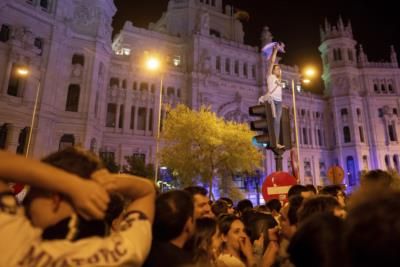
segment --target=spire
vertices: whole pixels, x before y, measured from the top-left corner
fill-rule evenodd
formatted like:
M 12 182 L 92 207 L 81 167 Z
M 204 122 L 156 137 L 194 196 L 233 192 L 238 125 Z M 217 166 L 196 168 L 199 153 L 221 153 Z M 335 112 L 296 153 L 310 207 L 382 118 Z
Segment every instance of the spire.
M 341 15 L 339 15 L 338 23 L 337 28 L 338 26 L 339 31 L 344 31 L 344 26 L 343 21 Z
M 358 60 L 361 65 L 363 65 L 368 62 L 368 60 L 366 54 L 364 52 L 363 47 L 360 43 L 359 47 L 359 51 Z
M 327 18 L 326 16 L 325 19 L 325 32 L 329 32 L 331 29 L 331 27 Z
M 325 38 L 325 33 L 322 25 L 320 25 L 320 38 L 321 42 L 323 42 Z
M 397 53 L 396 52 L 393 45 L 391 45 L 390 48 L 391 52 L 390 56 L 391 60 L 391 63 L 394 65 L 392 66 L 398 67 Z
M 351 20 L 349 19 L 347 24 L 347 28 L 346 26 L 348 32 L 352 35 L 352 27 Z
M 273 36 L 270 31 L 268 26 L 264 26 L 261 36 L 261 47 L 263 47 L 267 44 L 272 42 L 273 38 Z

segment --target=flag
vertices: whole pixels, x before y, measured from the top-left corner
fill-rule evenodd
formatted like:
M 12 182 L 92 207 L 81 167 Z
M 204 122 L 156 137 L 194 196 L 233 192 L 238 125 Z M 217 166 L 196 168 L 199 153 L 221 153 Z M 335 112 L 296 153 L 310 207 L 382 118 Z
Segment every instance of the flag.
M 279 52 L 285 53 L 285 45 L 282 43 L 276 42 L 272 42 L 270 43 L 265 45 L 262 49 L 262 55 L 268 59 L 266 60 L 269 60 L 273 52 L 274 47 L 277 46 Z

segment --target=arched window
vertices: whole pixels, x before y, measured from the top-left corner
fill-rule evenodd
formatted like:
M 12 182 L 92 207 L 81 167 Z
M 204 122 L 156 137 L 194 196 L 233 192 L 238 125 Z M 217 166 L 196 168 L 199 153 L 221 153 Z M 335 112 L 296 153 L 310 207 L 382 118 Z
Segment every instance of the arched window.
M 342 58 L 341 49 L 339 49 L 341 48 L 337 49 L 337 52 L 338 60 L 342 60 Z
M 356 185 L 356 181 L 357 181 L 356 177 L 355 166 L 354 160 L 352 156 L 348 156 L 346 160 L 347 166 L 347 172 L 348 182 L 350 186 L 352 186 Z
M 110 80 L 110 87 L 116 86 L 119 87 L 119 79 L 115 77 L 112 77 Z
M 346 143 L 350 143 L 351 141 L 351 139 L 350 130 L 348 126 L 345 126 L 343 129 L 344 142 Z
M 84 60 L 84 55 L 80 54 L 74 54 L 72 58 L 72 65 L 74 65 L 78 64 L 82 66 L 84 66 L 85 58 Z
M 68 89 L 66 104 L 66 111 L 76 112 L 78 111 L 80 94 L 80 86 L 76 84 L 71 84 Z
M 137 124 L 137 129 L 140 130 L 146 130 L 146 124 L 147 108 L 143 107 L 141 107 L 138 109 Z
M 385 157 L 385 165 L 387 170 L 391 169 L 390 157 L 391 156 L 387 155 Z
M 11 34 L 10 26 L 5 24 L 3 24 L 1 25 L 0 36 L 0 42 L 7 42 L 10 38 L 10 32 Z
M 234 72 L 237 76 L 239 73 L 239 61 L 236 60 L 234 64 Z
M 61 137 L 59 145 L 59 151 L 63 150 L 68 147 L 74 146 L 75 144 L 75 139 L 74 135 L 70 134 L 65 134 Z
M 381 91 L 385 93 L 386 93 L 386 88 L 385 84 L 381 84 Z
M 174 96 L 175 94 L 175 88 L 173 87 L 168 87 L 167 90 L 167 96 Z
M 389 140 L 392 141 L 397 141 L 397 139 L 396 124 L 397 123 L 393 122 L 389 124 L 388 127 Z
M 5 123 L 0 127 L 0 149 L 4 149 L 6 148 L 6 144 L 8 131 L 8 125 L 9 124 Z
M 48 11 L 50 8 L 50 0 L 40 0 L 40 5 L 42 9 Z
M 360 142 L 363 143 L 365 142 L 364 137 L 363 129 L 362 126 L 359 126 L 359 132 L 360 138 Z
M 228 57 L 225 61 L 225 72 L 230 73 L 230 60 Z
M 122 81 L 122 88 L 125 89 L 127 88 L 127 83 L 125 79 Z
M 95 138 L 92 138 L 91 140 L 90 147 L 90 151 L 94 153 L 97 153 L 97 142 Z
M 20 75 L 19 76 L 17 71 L 20 66 L 16 64 L 13 64 L 11 71 L 8 85 L 7 94 L 11 96 L 20 97 L 22 96 L 22 91 L 23 85 L 25 81 L 25 78 Z
M 321 130 L 319 129 L 317 129 L 317 133 L 318 143 L 319 146 L 322 146 L 322 141 Z
M 353 53 L 351 49 L 348 49 L 348 57 L 350 61 L 353 61 Z
M 124 104 L 120 105 L 120 110 L 119 117 L 118 128 L 121 128 L 121 130 L 124 126 L 123 127 L 124 123 L 124 105 L 122 105 Z
M 216 59 L 216 67 L 217 71 L 220 71 L 221 69 L 221 60 L 220 56 L 217 56 Z
M 16 151 L 17 154 L 25 154 L 26 150 L 27 142 L 29 134 L 30 128 L 28 127 L 24 127 L 20 132 L 18 139 L 18 145 Z
M 248 67 L 246 62 L 244 65 L 243 63 L 243 75 L 246 77 L 248 77 Z
M 116 124 L 116 119 L 117 105 L 114 103 L 108 103 L 107 108 L 106 123 L 106 127 L 114 128 Z
M 374 84 L 374 91 L 375 93 L 379 93 L 379 88 L 377 84 Z
M 140 91 L 142 92 L 146 91 L 144 92 L 148 92 L 148 86 L 149 88 L 148 83 L 144 82 L 143 82 L 141 83 L 140 84 Z
M 397 154 L 393 156 L 393 158 L 394 166 L 397 172 L 400 173 L 400 169 L 399 154 L 398 156 Z
M 363 157 L 363 170 L 369 170 L 368 158 L 365 154 Z
M 388 91 L 391 93 L 393 93 L 394 89 L 393 91 L 393 87 L 392 84 L 389 84 L 388 87 Z

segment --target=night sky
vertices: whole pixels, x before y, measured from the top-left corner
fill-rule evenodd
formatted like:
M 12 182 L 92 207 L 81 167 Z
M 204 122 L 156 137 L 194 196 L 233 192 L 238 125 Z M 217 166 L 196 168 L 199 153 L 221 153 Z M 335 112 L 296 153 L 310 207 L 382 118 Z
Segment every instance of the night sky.
M 244 23 L 245 43 L 255 46 L 260 46 L 260 36 L 263 26 L 268 26 L 275 40 L 282 41 L 286 44 L 287 53 L 283 55 L 282 63 L 302 67 L 311 64 L 321 67 L 321 62 L 318 47 L 320 43 L 319 26 L 323 24 L 326 16 L 331 23 L 336 23 L 338 16 L 341 15 L 345 23 L 350 19 L 352 24 L 354 39 L 363 45 L 364 50 L 367 54 L 370 61 L 389 60 L 390 52 L 389 47 L 392 43 L 400 56 L 400 15 L 392 3 L 387 0 L 375 1 L 356 1 L 352 0 L 342 1 L 295 1 L 279 0 L 274 1 L 264 0 L 226 0 L 225 3 L 247 11 L 250 15 L 250 20 Z M 135 26 L 147 28 L 148 24 L 159 19 L 163 11 L 167 9 L 168 0 L 148 0 L 144 1 L 138 0 L 114 0 L 118 10 L 113 22 L 114 32 L 119 32 L 125 20 L 130 20 Z

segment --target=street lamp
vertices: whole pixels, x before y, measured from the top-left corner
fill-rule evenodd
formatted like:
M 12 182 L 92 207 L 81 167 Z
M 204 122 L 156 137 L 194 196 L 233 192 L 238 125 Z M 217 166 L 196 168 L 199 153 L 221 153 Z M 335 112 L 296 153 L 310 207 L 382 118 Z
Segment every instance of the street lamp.
M 292 81 L 292 91 L 293 105 L 293 109 L 295 128 L 296 150 L 297 150 L 297 165 L 299 168 L 300 164 L 300 154 L 299 141 L 299 137 L 297 121 L 297 111 L 296 107 L 295 88 L 295 82 L 293 78 Z M 307 67 L 304 72 L 304 79 L 302 76 L 300 81 L 306 84 L 310 84 L 311 82 L 311 78 L 316 75 L 316 70 L 312 67 Z
M 163 77 L 161 74 L 160 83 L 159 104 L 158 115 L 157 124 L 156 139 L 156 143 L 155 164 L 155 179 L 154 177 L 155 182 L 157 182 L 159 163 L 158 157 L 159 149 L 159 139 L 160 135 L 161 119 L 162 105 L 163 83 Z M 156 56 L 148 56 L 145 62 L 145 66 L 147 70 L 154 72 L 159 71 L 161 71 L 162 63 L 160 59 Z
M 33 112 L 31 121 L 29 133 L 28 137 L 28 141 L 26 150 L 25 157 L 28 157 L 30 149 L 32 138 L 32 134 L 35 121 L 39 96 L 41 83 L 39 78 L 37 86 L 35 99 Z M 30 73 L 29 69 L 25 67 L 18 67 L 16 71 L 17 75 L 18 75 L 21 77 L 27 77 Z

